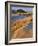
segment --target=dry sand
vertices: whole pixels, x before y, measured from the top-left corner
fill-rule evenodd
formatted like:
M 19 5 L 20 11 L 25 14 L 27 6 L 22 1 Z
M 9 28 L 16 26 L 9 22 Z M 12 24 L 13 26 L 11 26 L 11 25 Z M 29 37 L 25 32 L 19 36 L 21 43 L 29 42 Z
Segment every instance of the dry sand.
M 23 28 L 24 25 L 28 25 L 31 21 L 32 18 L 31 16 L 27 17 L 26 19 L 23 19 L 22 21 L 21 20 L 19 21 L 20 24 L 18 24 L 18 22 L 16 22 L 18 26 L 21 25 L 21 27 L 17 29 L 16 29 L 16 26 L 13 26 L 13 23 L 11 23 L 10 40 L 11 38 L 31 38 L 33 34 L 32 30 L 27 30 L 25 29 L 25 32 Z M 28 19 L 27 19 L 28 18 Z M 24 22 L 24 23 L 23 23 Z

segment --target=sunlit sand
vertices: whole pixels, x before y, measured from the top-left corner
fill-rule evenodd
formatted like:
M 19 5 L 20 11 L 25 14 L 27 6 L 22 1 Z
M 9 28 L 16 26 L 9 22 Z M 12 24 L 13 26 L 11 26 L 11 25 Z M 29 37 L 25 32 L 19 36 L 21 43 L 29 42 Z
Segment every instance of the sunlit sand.
M 28 38 L 32 37 L 32 30 L 29 29 L 29 31 L 26 27 L 25 30 L 25 32 L 23 28 L 27 26 L 28 26 L 29 23 L 32 23 L 32 16 L 29 16 L 29 17 L 22 19 L 15 21 L 17 22 L 11 23 L 11 32 L 10 30 L 11 34 L 10 32 L 11 36 L 10 38 Z M 14 25 L 13 26 L 13 24 L 14 24 Z

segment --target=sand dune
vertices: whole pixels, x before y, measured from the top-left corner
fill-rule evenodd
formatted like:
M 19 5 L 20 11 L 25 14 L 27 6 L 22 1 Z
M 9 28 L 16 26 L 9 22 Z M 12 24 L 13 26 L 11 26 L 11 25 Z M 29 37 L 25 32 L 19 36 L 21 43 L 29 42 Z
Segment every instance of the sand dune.
M 32 16 L 28 16 L 30 17 L 25 18 L 21 20 L 22 19 L 15 21 L 17 22 L 14 22 L 14 26 L 12 26 L 13 24 L 11 24 L 11 32 L 10 35 L 11 33 L 11 38 L 27 38 L 32 37 L 32 30 L 28 30 L 28 32 L 26 28 L 24 32 L 24 28 L 23 30 L 24 26 L 26 26 L 30 23 L 32 23 Z
M 11 23 L 11 28 L 13 30 L 13 29 L 16 30 L 21 27 L 24 26 L 24 25 L 27 26 L 28 24 L 32 22 L 32 17 L 31 16 L 27 17 L 27 18 L 21 19 L 16 21 L 16 22 L 14 22 L 14 24 Z M 14 25 L 14 26 L 13 26 Z
M 25 31 L 22 29 L 18 29 L 20 30 L 16 30 L 14 33 L 12 38 L 31 38 L 32 36 L 32 30 L 27 30 L 29 31 L 25 30 Z

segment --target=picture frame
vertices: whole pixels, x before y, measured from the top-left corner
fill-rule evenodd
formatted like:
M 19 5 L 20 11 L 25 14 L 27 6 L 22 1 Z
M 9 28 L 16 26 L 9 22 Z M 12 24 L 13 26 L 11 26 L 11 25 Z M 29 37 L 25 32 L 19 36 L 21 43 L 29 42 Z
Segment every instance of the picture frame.
M 6 45 L 15 44 L 22 44 L 25 43 L 23 44 L 28 43 L 36 43 L 37 41 L 37 3 L 25 2 L 18 2 L 10 1 L 6 1 L 5 4 L 5 43 Z

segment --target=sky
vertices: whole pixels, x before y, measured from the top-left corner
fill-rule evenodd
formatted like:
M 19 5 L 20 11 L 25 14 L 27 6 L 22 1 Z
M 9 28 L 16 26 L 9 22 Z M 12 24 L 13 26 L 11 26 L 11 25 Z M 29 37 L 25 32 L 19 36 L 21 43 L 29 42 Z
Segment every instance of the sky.
M 12 6 L 11 9 L 13 10 L 22 9 L 26 11 L 32 11 L 32 8 L 30 7 L 24 7 L 16 6 Z

